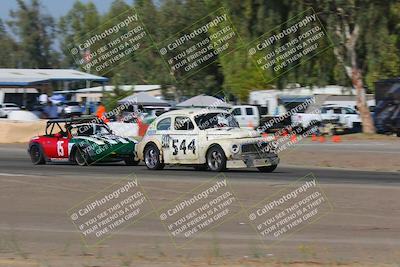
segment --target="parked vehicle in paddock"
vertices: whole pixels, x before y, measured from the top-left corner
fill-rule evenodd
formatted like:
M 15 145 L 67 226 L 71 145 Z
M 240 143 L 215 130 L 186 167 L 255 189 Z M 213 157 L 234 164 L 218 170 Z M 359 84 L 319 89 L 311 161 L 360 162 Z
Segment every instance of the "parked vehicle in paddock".
M 238 122 L 240 127 L 243 128 L 248 128 L 253 129 L 257 128 L 260 124 L 260 120 L 261 116 L 259 112 L 258 107 L 249 105 L 241 105 L 239 106 L 235 106 L 233 107 L 231 112 L 235 118 Z
M 375 95 L 377 104 L 373 116 L 375 125 L 377 133 L 386 134 L 395 134 L 400 138 L 400 78 L 395 79 L 389 79 L 377 81 L 375 85 L 376 89 L 375 90 L 376 94 Z
M 331 105 L 323 105 L 321 108 L 319 113 L 298 113 L 294 114 L 291 118 L 293 125 L 301 127 L 305 129 L 315 125 L 320 126 L 320 132 L 326 132 L 332 134 L 338 133 L 339 132 L 352 131 L 356 132 L 361 130 L 361 120 L 360 116 L 357 111 L 351 108 L 346 106 L 335 105 L 329 104 Z
M 163 114 L 154 121 L 149 127 L 143 139 L 139 143 L 137 147 L 138 158 L 144 161 L 148 169 L 155 170 L 159 170 L 164 168 L 165 164 L 175 164 L 190 165 L 199 170 L 223 171 L 227 168 L 257 167 L 261 172 L 272 172 L 277 166 L 279 162 L 279 158 L 274 151 L 275 147 L 273 142 L 269 142 L 260 135 L 257 131 L 253 130 L 240 128 L 232 113 L 222 110 L 186 109 L 171 111 Z
M 3 103 L 1 104 L 0 105 L 0 118 L 7 118 L 10 113 L 10 112 L 15 111 L 21 110 L 20 109 L 17 104 L 11 103 Z
M 82 108 L 79 102 L 70 101 L 63 104 L 62 103 L 61 110 L 61 117 L 67 118 L 70 117 L 78 117 L 82 115 Z
M 286 127 L 291 125 L 291 118 L 289 117 L 285 118 L 278 115 L 267 115 L 268 111 L 266 107 L 257 106 L 253 105 L 239 105 L 237 106 L 233 106 L 230 112 L 233 113 L 232 114 L 238 122 L 241 128 L 256 129 L 261 132 L 276 132 Z M 273 122 L 275 121 L 279 121 L 279 123 Z
M 135 150 L 137 141 L 133 139 L 116 135 L 111 131 L 108 125 L 94 117 L 79 118 L 59 119 L 48 120 L 46 127 L 45 134 L 40 136 L 36 136 L 31 139 L 29 143 L 28 152 L 31 158 L 33 164 L 37 165 L 55 161 L 67 161 L 75 163 L 81 166 L 89 165 L 96 162 L 124 161 L 128 165 L 137 165 L 139 162 L 136 156 Z

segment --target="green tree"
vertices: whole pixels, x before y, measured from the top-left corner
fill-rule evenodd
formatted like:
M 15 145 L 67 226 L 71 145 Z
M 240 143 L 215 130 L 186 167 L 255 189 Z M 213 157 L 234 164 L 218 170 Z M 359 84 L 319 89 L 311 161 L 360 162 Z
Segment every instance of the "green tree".
M 37 0 L 31 0 L 30 4 L 28 4 L 22 0 L 17 0 L 18 8 L 17 10 L 11 10 L 10 13 L 11 18 L 8 22 L 9 25 L 18 39 L 19 49 L 19 66 L 26 68 L 49 68 L 57 65 L 58 56 L 52 49 L 53 42 L 55 35 L 55 24 L 53 18 L 49 15 L 42 13 L 40 2 Z
M 17 55 L 18 50 L 18 46 L 14 39 L 6 32 L 6 30 L 5 26 L 2 20 L 0 18 L 0 67 L 5 68 L 13 68 L 17 67 L 18 61 Z
M 72 8 L 65 16 L 61 17 L 58 23 L 59 35 L 61 39 L 61 49 L 64 56 L 62 64 L 65 67 L 77 66 L 71 53 L 70 54 L 70 49 L 77 44 L 82 40 L 91 32 L 96 29 L 100 25 L 101 21 L 101 16 L 99 15 L 95 5 L 91 2 L 85 4 L 78 0 L 76 0 Z

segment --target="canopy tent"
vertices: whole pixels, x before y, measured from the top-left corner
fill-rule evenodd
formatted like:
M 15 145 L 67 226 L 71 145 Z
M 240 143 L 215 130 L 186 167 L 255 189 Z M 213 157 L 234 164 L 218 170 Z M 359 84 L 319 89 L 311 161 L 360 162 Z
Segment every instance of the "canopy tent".
M 193 107 L 206 108 L 208 107 L 213 108 L 225 108 L 223 109 L 231 108 L 232 106 L 224 101 L 224 100 L 211 96 L 202 94 L 191 98 L 176 105 L 176 107 L 181 108 Z
M 18 97 L 13 101 L 18 101 L 22 106 L 32 105 L 32 98 L 29 102 L 27 88 L 30 87 L 34 87 L 43 93 L 47 91 L 47 95 L 53 91 L 51 86 L 53 82 L 59 82 L 60 84 L 66 82 L 94 82 L 101 83 L 103 87 L 108 80 L 108 78 L 98 76 L 83 72 L 71 69 L 12 69 L 0 68 L 0 86 L 2 91 L 4 92 L 4 88 L 11 87 L 17 87 L 22 89 L 22 97 Z
M 152 96 L 144 92 L 140 92 L 129 96 L 122 99 L 118 101 L 118 104 L 122 105 L 123 104 L 131 103 L 133 105 L 154 106 L 167 107 L 170 105 L 167 101 Z
M 0 69 L 0 86 L 29 86 L 46 83 L 53 81 L 93 81 L 103 83 L 107 82 L 108 78 L 103 77 L 94 75 L 79 71 L 70 69 Z

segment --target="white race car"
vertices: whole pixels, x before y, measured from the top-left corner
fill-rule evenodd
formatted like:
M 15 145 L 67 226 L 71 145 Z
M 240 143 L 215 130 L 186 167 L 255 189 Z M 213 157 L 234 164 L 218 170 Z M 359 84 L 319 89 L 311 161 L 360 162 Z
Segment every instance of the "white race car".
M 274 152 L 275 147 L 272 142 L 267 142 L 257 131 L 240 128 L 234 117 L 229 113 L 223 110 L 186 109 L 167 112 L 158 117 L 149 127 L 146 134 L 138 145 L 137 148 L 138 157 L 145 162 L 148 169 L 155 170 L 159 170 L 164 168 L 165 164 L 181 164 L 190 165 L 199 170 L 209 169 L 213 171 L 222 171 L 228 168 L 233 168 L 256 167 L 263 172 L 272 172 L 277 166 L 279 162 L 279 158 Z

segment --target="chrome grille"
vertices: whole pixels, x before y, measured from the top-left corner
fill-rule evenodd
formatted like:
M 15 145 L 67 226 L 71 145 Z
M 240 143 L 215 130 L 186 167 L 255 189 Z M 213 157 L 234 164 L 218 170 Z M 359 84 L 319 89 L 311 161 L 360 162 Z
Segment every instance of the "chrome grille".
M 260 152 L 262 147 L 260 145 L 259 147 L 257 143 L 253 143 L 255 144 L 243 144 L 241 148 L 242 153 L 253 153 Z
M 243 144 L 241 147 L 241 152 L 244 153 L 256 153 L 261 154 L 259 153 L 265 154 L 270 152 L 272 151 L 269 151 L 268 143 L 264 142 L 263 143 Z

